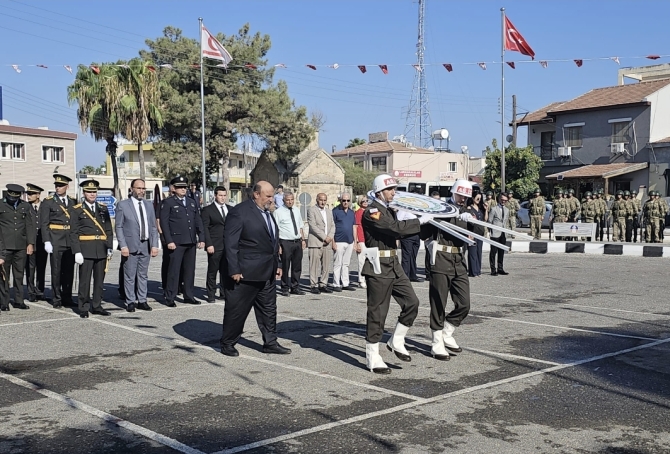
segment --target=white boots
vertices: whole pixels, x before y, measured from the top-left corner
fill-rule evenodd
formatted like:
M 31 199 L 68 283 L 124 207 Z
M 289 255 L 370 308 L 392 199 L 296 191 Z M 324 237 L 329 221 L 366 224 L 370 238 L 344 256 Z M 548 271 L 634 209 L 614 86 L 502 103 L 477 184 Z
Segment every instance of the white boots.
M 450 356 L 445 348 L 443 337 L 443 330 L 438 330 L 436 331 L 432 331 L 432 338 L 431 353 L 434 358 L 438 360 L 445 361 L 449 360 Z
M 382 358 L 379 353 L 379 343 L 366 343 L 366 364 L 368 369 L 375 373 L 380 374 L 390 374 L 391 370 L 384 362 Z
M 397 357 L 401 360 L 407 362 L 411 362 L 411 357 L 405 347 L 404 341 L 407 333 L 410 328 L 398 322 L 394 331 L 392 335 L 387 344 L 388 350 L 394 352 Z
M 455 340 L 453 336 L 454 330 L 455 332 L 456 327 L 445 321 L 444 327 L 442 331 L 444 344 L 449 351 L 456 353 L 462 352 L 462 348 L 459 347 Z

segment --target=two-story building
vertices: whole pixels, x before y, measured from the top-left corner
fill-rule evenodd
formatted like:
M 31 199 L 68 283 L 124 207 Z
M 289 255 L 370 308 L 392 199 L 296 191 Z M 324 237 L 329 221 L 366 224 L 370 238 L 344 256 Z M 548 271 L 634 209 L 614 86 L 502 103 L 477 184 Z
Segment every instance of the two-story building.
M 121 143 L 117 149 L 117 163 L 119 182 L 118 181 L 119 190 L 123 198 L 126 198 L 130 191 L 132 181 L 140 176 L 139 153 L 137 145 L 132 143 Z M 142 145 L 145 164 L 145 179 L 146 191 L 145 198 L 152 201 L 156 195 L 156 185 L 159 189 L 159 194 L 166 191 L 165 185 L 165 181 L 162 175 L 156 172 L 155 161 L 153 154 L 153 146 L 150 142 Z M 100 182 L 100 188 L 109 190 L 113 189 L 113 171 L 111 163 L 111 157 L 106 155 L 105 175 L 92 175 L 89 177 L 94 178 Z
M 388 140 L 388 133 L 375 133 L 369 135 L 369 143 L 333 152 L 331 157 L 350 159 L 367 170 L 379 173 L 387 173 L 395 177 L 405 190 L 416 191 L 426 194 L 430 192 L 428 188 L 432 187 L 445 192 L 441 196 L 446 196 L 449 189 L 458 178 L 467 178 L 470 172 L 468 154 L 454 153 L 447 151 L 438 151 L 417 147 L 402 141 Z
M 47 127 L 30 127 L 12 126 L 5 120 L 0 120 L 0 190 L 4 192 L 6 184 L 12 183 L 24 186 L 28 183 L 39 185 L 45 189 L 44 197 L 54 192 L 53 179 L 52 175 L 57 172 L 73 179 L 73 183 L 69 185 L 68 194 L 75 198 L 78 190 L 76 174 L 76 151 L 75 142 L 77 138 L 76 133 L 49 130 Z
M 553 194 L 555 187 L 572 188 L 580 194 L 603 188 L 609 195 L 619 190 L 659 190 L 664 196 L 668 194 L 668 178 L 670 163 L 670 78 L 666 78 L 594 89 L 569 101 L 553 103 L 523 117 L 516 125 L 528 127 L 528 142 L 544 162 L 539 183 L 545 194 Z

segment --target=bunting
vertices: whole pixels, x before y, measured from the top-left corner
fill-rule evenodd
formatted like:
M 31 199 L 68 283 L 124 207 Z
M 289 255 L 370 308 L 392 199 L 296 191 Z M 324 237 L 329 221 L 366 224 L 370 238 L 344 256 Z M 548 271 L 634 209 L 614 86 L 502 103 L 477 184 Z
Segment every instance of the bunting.
M 388 74 L 388 70 L 387 65 L 379 65 L 380 68 L 383 74 Z
M 620 65 L 620 63 L 619 58 L 615 56 L 616 57 L 611 57 L 611 59 L 619 65 Z
M 358 69 L 362 72 L 360 73 L 366 73 L 367 70 L 365 65 L 358 65 Z
M 484 70 L 488 69 L 487 68 L 487 67 L 485 62 L 481 62 L 477 63 L 480 68 Z
M 575 59 L 574 61 L 577 66 L 578 67 L 582 67 L 583 63 L 583 60 L 581 59 Z
M 421 72 L 422 70 L 420 66 L 416 64 L 412 64 L 412 67 L 417 71 Z
M 505 63 L 513 69 L 515 69 L 515 62 L 507 62 Z
M 446 63 L 442 65 L 444 66 L 444 67 L 448 72 L 452 72 L 453 71 L 453 67 L 452 64 Z
M 540 60 L 542 61 L 539 61 L 540 65 L 544 68 L 547 68 L 548 64 L 548 62 L 544 60 Z
M 73 72 L 71 66 L 67 65 L 63 65 L 63 66 L 71 75 Z
M 20 70 L 19 65 L 14 65 L 16 64 L 12 65 L 11 65 L 14 70 L 18 73 L 21 73 L 21 68 Z

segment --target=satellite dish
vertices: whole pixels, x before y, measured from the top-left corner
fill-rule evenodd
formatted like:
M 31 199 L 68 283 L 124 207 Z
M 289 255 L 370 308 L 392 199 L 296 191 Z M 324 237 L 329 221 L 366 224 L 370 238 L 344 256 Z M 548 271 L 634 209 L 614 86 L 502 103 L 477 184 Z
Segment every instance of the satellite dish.
M 512 143 L 513 139 L 513 136 L 511 135 L 507 135 L 506 138 L 507 143 Z
M 443 128 L 442 129 L 436 130 L 432 133 L 432 135 L 433 139 L 438 140 L 447 140 L 449 137 L 449 133 L 447 129 Z
M 460 147 L 462 152 L 463 153 L 467 153 L 468 149 L 468 148 L 469 147 L 464 145 Z

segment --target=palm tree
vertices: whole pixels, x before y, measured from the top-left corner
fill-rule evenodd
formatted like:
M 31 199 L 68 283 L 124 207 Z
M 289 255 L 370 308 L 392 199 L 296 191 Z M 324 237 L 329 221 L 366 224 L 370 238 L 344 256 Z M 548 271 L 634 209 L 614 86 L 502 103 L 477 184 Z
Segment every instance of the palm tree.
M 122 96 L 119 101 L 124 117 L 122 134 L 128 139 L 136 143 L 138 148 L 140 171 L 140 178 L 144 180 L 146 176 L 144 156 L 142 145 L 152 134 L 156 129 L 163 126 L 163 118 L 160 103 L 161 90 L 164 84 L 157 77 L 155 66 L 138 58 L 134 58 L 124 65 L 117 68 L 118 80 Z
M 120 86 L 117 82 L 116 71 L 117 67 L 110 65 L 93 65 L 89 67 L 79 64 L 75 80 L 67 89 L 68 102 L 71 106 L 76 102 L 78 106 L 77 113 L 78 122 L 83 132 L 89 132 L 95 141 L 106 141 L 106 152 L 110 156 L 113 171 L 114 193 L 118 198 L 122 198 L 118 188 L 117 146 L 116 135 L 122 132 L 122 125 L 123 117 L 119 109 L 119 100 L 121 96 Z M 91 68 L 96 68 L 96 72 Z

